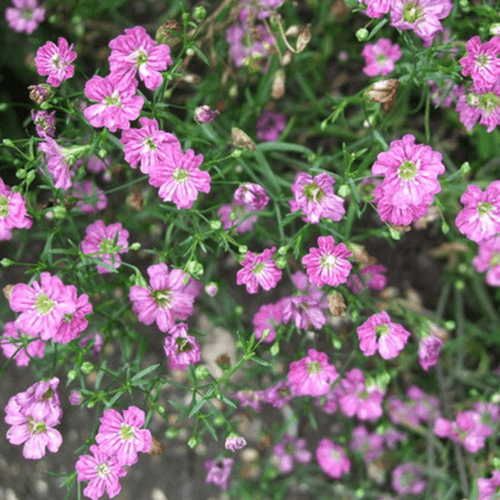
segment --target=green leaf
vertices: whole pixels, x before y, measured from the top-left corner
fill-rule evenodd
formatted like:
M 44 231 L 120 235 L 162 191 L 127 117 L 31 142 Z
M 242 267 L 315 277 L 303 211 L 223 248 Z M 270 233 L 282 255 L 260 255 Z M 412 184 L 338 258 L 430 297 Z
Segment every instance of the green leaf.
M 136 382 L 150 373 L 157 369 L 160 365 L 161 364 L 154 364 L 144 369 L 135 375 L 134 375 L 130 381 L 131 383 L 135 383 Z
M 197 46 L 193 45 L 190 48 L 198 55 L 207 66 L 210 66 L 210 64 L 208 60 L 204 54 Z

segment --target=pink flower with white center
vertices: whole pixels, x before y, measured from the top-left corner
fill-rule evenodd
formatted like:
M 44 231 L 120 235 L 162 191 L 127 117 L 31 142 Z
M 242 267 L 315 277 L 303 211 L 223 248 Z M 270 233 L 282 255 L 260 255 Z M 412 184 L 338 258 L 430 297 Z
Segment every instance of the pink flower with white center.
M 188 275 L 179 269 L 173 269 L 169 272 L 168 267 L 163 262 L 148 267 L 147 271 L 150 279 L 150 287 L 134 285 L 130 288 L 129 297 L 133 304 L 132 311 L 138 314 L 139 321 L 150 326 L 154 321 L 162 332 L 167 332 L 174 326 L 176 320 L 186 320 L 193 312 L 194 295 L 189 292 L 184 282 Z
M 83 400 L 81 393 L 77 390 L 72 390 L 69 395 L 68 400 L 69 403 L 74 406 L 78 406 Z
M 190 208 L 198 197 L 198 192 L 209 193 L 211 178 L 208 172 L 198 169 L 203 162 L 203 154 L 196 155 L 192 149 L 188 149 L 184 155 L 180 148 L 175 147 L 165 148 L 165 157 L 161 163 L 152 165 L 149 172 L 150 176 L 149 183 L 154 186 L 159 188 L 158 194 L 163 201 L 171 201 L 175 203 L 178 208 Z
M 125 476 L 128 472 L 123 468 L 123 464 L 119 462 L 116 456 L 111 456 L 103 452 L 101 448 L 97 445 L 93 445 L 88 449 L 92 455 L 81 455 L 78 460 L 75 466 L 78 481 L 90 481 L 82 493 L 87 497 L 93 500 L 97 500 L 106 492 L 110 498 L 117 496 L 121 490 L 121 485 L 118 478 Z
M 135 95 L 137 89 L 138 83 L 135 79 L 128 79 L 114 80 L 109 74 L 106 78 L 96 75 L 85 83 L 84 91 L 85 95 L 88 99 L 98 103 L 86 107 L 83 112 L 85 117 L 93 127 L 107 127 L 111 132 L 115 132 L 119 129 L 128 130 L 130 127 L 130 122 L 138 118 L 144 103 L 143 97 Z
M 367 387 L 363 373 L 360 369 L 354 368 L 345 374 L 339 385 L 339 402 L 342 412 L 349 417 L 357 416 L 361 420 L 376 420 L 383 414 L 382 403 L 384 393 L 375 385 Z
M 295 398 L 297 395 L 294 387 L 290 385 L 288 380 L 284 380 L 279 382 L 275 385 L 268 388 L 263 391 L 263 398 L 264 402 L 270 404 L 275 408 L 281 408 L 288 402 Z
M 49 76 L 47 82 L 55 87 L 59 87 L 62 81 L 73 77 L 74 73 L 74 66 L 70 64 L 76 59 L 77 53 L 72 50 L 73 44 L 69 45 L 65 38 L 59 36 L 57 45 L 50 41 L 38 49 L 34 60 L 38 74 L 41 76 Z
M 255 183 L 244 183 L 237 188 L 234 194 L 233 199 L 234 203 L 245 207 L 250 212 L 256 212 L 262 210 L 266 207 L 270 200 L 263 187 Z
M 120 464 L 130 466 L 137 462 L 139 452 L 147 452 L 151 449 L 152 437 L 150 431 L 146 429 L 140 429 L 144 426 L 145 420 L 145 412 L 139 408 L 131 405 L 129 408 L 123 411 L 123 416 L 114 409 L 109 409 L 105 411 L 100 419 L 101 424 L 95 439 L 101 451 L 111 456 L 114 455 Z
M 32 225 L 32 221 L 27 212 L 26 203 L 22 194 L 13 191 L 9 186 L 5 185 L 2 179 L 0 177 L 0 240 L 8 240 L 12 237 L 11 230 L 14 228 L 30 228 Z
M 338 373 L 334 366 L 328 363 L 328 357 L 325 353 L 316 351 L 315 349 L 308 349 L 308 355 L 299 360 L 290 364 L 289 370 L 287 377 L 291 388 L 293 388 L 297 396 L 307 395 L 314 396 L 321 396 L 327 394 L 330 389 L 330 385 L 338 378 Z
M 359 0 L 359 2 L 367 4 L 366 15 L 371 18 L 380 18 L 390 10 L 392 0 Z
M 294 212 L 300 209 L 305 216 L 301 220 L 314 224 L 318 224 L 321 218 L 328 218 L 335 221 L 340 221 L 345 213 L 344 204 L 344 199 L 339 196 L 334 194 L 333 185 L 335 181 L 334 177 L 326 172 L 313 177 L 305 172 L 299 172 L 291 189 L 295 199 L 289 202 L 291 211 Z
M 36 131 L 39 137 L 45 138 L 47 136 L 54 138 L 55 135 L 55 110 L 50 113 L 44 110 L 40 110 L 36 113 L 31 109 L 31 117 L 36 127 Z
M 387 271 L 387 267 L 377 264 L 375 265 L 369 265 L 365 266 L 360 270 L 361 280 L 356 274 L 351 274 L 346 282 L 346 286 L 355 294 L 359 293 L 363 290 L 365 285 L 370 289 L 382 291 L 385 287 L 387 280 L 385 274 Z
M 234 463 L 234 459 L 230 458 L 223 458 L 218 460 L 207 460 L 204 465 L 208 472 L 204 483 L 212 483 L 220 487 L 221 489 L 226 490 L 228 487 L 228 482 L 232 469 Z
M 391 20 L 391 25 L 400 30 L 412 30 L 426 43 L 430 43 L 436 34 L 443 29 L 440 20 L 448 16 L 452 9 L 453 5 L 451 0 L 393 0 L 391 4 L 390 14 Z
M 169 330 L 169 334 L 164 341 L 164 351 L 169 361 L 169 368 L 174 369 L 186 370 L 189 364 L 194 364 L 200 362 L 200 346 L 197 341 L 193 336 L 187 334 L 188 330 L 187 324 L 183 323 L 177 324 Z
M 421 466 L 410 462 L 407 462 L 396 467 L 392 473 L 392 487 L 399 495 L 406 495 L 410 494 L 415 495 L 420 495 L 424 490 L 427 482 L 422 478 L 423 472 Z
M 56 376 L 48 380 L 43 380 L 32 385 L 26 391 L 19 393 L 15 396 L 16 403 L 20 406 L 21 410 L 24 415 L 29 415 L 37 420 L 58 421 L 61 419 L 63 413 L 61 408 L 59 396 L 57 390 L 60 381 Z
M 365 59 L 366 65 L 363 69 L 363 72 L 369 76 L 373 77 L 378 75 L 385 76 L 394 70 L 395 66 L 395 62 L 399 60 L 402 56 L 398 43 L 392 45 L 391 40 L 384 38 L 380 38 L 376 44 L 367 43 L 362 52 L 362 54 Z
M 476 89 L 481 92 L 490 90 L 497 79 L 500 75 L 500 59 L 497 58 L 500 53 L 500 37 L 496 36 L 487 42 L 482 44 L 479 36 L 474 36 L 467 42 L 466 47 L 467 54 L 460 59 L 460 63 L 463 67 L 462 72 L 463 76 L 471 75 Z
M 342 283 L 346 282 L 353 265 L 346 259 L 352 255 L 343 242 L 335 246 L 335 241 L 332 236 L 322 237 L 318 237 L 318 248 L 310 248 L 308 254 L 302 258 L 302 264 L 306 266 L 307 273 L 311 282 L 319 286 L 326 284 L 333 286 L 337 286 Z
M 316 458 L 321 468 L 326 474 L 335 479 L 339 479 L 344 474 L 350 471 L 351 462 L 350 462 L 341 446 L 334 443 L 329 438 L 323 438 L 319 443 L 316 452 Z
M 5 16 L 10 28 L 17 32 L 24 32 L 29 35 L 38 27 L 39 23 L 45 19 L 45 9 L 41 7 L 40 8 L 37 0 L 12 0 L 13 7 L 6 8 Z
M 112 50 L 109 59 L 110 69 L 114 79 L 118 80 L 129 80 L 135 77 L 137 71 L 140 78 L 148 89 L 153 90 L 157 89 L 163 80 L 162 76 L 160 72 L 166 70 L 168 65 L 172 65 L 172 60 L 170 56 L 170 46 L 163 44 L 159 44 L 152 39 L 141 25 L 130 29 L 125 29 L 125 35 L 121 35 L 110 41 L 109 46 Z
M 321 309 L 321 305 L 309 295 L 295 295 L 281 299 L 278 303 L 282 309 L 282 319 L 284 324 L 288 324 L 292 320 L 298 329 L 309 329 L 314 328 L 319 329 L 323 327 L 327 319 L 325 315 Z
M 478 496 L 477 500 L 493 500 L 498 492 L 500 488 L 500 470 L 496 470 L 492 472 L 492 477 L 489 479 L 483 478 L 479 478 L 477 481 L 478 492 L 479 496 Z
M 262 342 L 270 343 L 274 341 L 276 337 L 276 333 L 275 328 L 282 322 L 282 308 L 277 304 L 263 304 L 253 318 L 253 326 L 256 339 L 261 339 L 266 335 Z
M 244 437 L 238 435 L 233 433 L 232 433 L 226 438 L 225 443 L 225 448 L 233 452 L 234 452 L 247 446 L 247 443 Z
M 21 283 L 14 285 L 9 300 L 10 307 L 13 311 L 21 313 L 15 322 L 19 329 L 34 337 L 40 335 L 42 340 L 47 340 L 53 337 L 57 332 L 65 315 L 74 313 L 76 306 L 67 288 L 57 276 L 51 276 L 47 271 L 40 274 L 40 284 L 35 280 L 29 285 Z
M 96 213 L 103 210 L 107 207 L 108 201 L 107 197 L 102 189 L 97 186 L 90 179 L 82 182 L 74 182 L 70 195 L 78 200 L 75 205 L 77 209 L 84 213 Z
M 154 168 L 166 160 L 165 149 L 174 148 L 181 150 L 181 145 L 175 135 L 159 130 L 159 126 L 157 120 L 144 117 L 139 120 L 142 126 L 140 129 L 132 128 L 123 131 L 120 142 L 124 145 L 125 160 L 135 169 L 140 162 L 140 171 L 146 175 Z
M 358 426 L 352 431 L 352 435 L 350 443 L 350 450 L 354 452 L 359 451 L 361 452 L 363 460 L 367 463 L 374 461 L 384 453 L 384 439 L 381 434 L 373 433 L 369 433 L 365 426 Z
M 71 171 L 71 167 L 66 156 L 65 150 L 53 139 L 51 137 L 45 136 L 45 141 L 38 144 L 38 149 L 44 153 L 43 157 L 47 163 L 47 169 L 54 183 L 54 187 L 66 190 L 70 188 L 72 184 L 71 178 L 75 174 Z
M 121 258 L 119 254 L 128 252 L 128 242 L 129 232 L 123 228 L 122 223 L 116 223 L 106 226 L 102 220 L 98 220 L 86 227 L 86 234 L 81 244 L 81 249 L 84 254 L 90 255 L 95 259 L 102 262 L 108 266 L 107 268 L 97 264 L 97 270 L 99 274 L 109 273 L 121 266 Z
M 397 357 L 399 353 L 404 347 L 411 334 L 401 325 L 393 322 L 385 310 L 369 317 L 366 321 L 357 328 L 357 334 L 360 341 L 360 348 L 366 357 L 373 355 L 378 351 L 383 359 L 389 359 Z
M 258 140 L 263 141 L 273 142 L 278 140 L 281 133 L 286 127 L 286 118 L 284 114 L 272 112 L 268 110 L 264 110 L 258 120 L 256 125 L 257 131 L 257 136 Z
M 476 185 L 469 184 L 464 194 L 461 196 L 460 200 L 464 207 L 456 217 L 455 222 L 459 231 L 473 241 L 481 243 L 500 233 L 500 181 L 494 181 L 486 187 L 484 192 Z
M 237 285 L 246 284 L 247 293 L 254 294 L 258 292 L 259 285 L 266 291 L 275 287 L 281 278 L 282 273 L 272 258 L 276 250 L 276 246 L 269 249 L 265 249 L 262 253 L 258 254 L 248 251 L 244 259 L 240 264 L 244 267 L 237 272 Z
M 282 437 L 281 441 L 274 445 L 273 450 L 274 455 L 279 459 L 279 464 L 278 466 L 281 473 L 287 474 L 292 473 L 294 462 L 298 462 L 302 464 L 310 463 L 313 454 L 306 449 L 307 444 L 305 438 L 297 438 L 285 433 Z
M 484 241 L 479 245 L 478 254 L 473 260 L 473 264 L 477 272 L 486 272 L 486 282 L 491 286 L 500 286 L 500 234 Z
M 4 331 L 0 340 L 0 347 L 4 355 L 8 358 L 13 358 L 17 366 L 28 366 L 34 357 L 43 358 L 45 347 L 45 342 L 38 340 L 34 340 L 31 335 L 19 331 L 14 322 L 7 322 L 4 326 Z
M 485 437 L 491 435 L 491 429 L 485 426 L 481 422 L 480 415 L 474 411 L 464 411 L 458 413 L 454 422 L 448 420 L 443 418 L 437 418 L 434 424 L 434 434 L 439 437 L 449 438 L 458 443 L 462 444 L 468 452 L 473 453 L 477 452 L 485 446 Z

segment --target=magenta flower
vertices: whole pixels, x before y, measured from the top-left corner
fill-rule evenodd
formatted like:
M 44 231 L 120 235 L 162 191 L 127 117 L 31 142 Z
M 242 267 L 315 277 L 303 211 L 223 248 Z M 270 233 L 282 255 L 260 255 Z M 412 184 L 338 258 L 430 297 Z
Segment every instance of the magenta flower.
M 167 160 L 165 151 L 170 148 L 181 149 L 181 145 L 175 135 L 159 130 L 159 126 L 156 120 L 144 117 L 139 120 L 142 127 L 139 129 L 131 128 L 122 132 L 122 136 L 120 141 L 124 146 L 125 160 L 135 169 L 140 162 L 140 171 L 146 174 L 163 162 Z
M 65 314 L 74 314 L 76 306 L 68 289 L 57 276 L 52 276 L 46 272 L 40 274 L 40 284 L 35 280 L 29 285 L 21 283 L 14 285 L 9 300 L 10 307 L 13 311 L 21 313 L 15 323 L 21 330 L 34 337 L 40 335 L 42 340 L 47 340 L 53 337 L 57 332 Z
M 219 110 L 213 110 L 207 105 L 203 105 L 195 109 L 194 118 L 198 123 L 209 123 L 213 121 L 219 114 Z
M 446 338 L 446 332 L 441 328 L 430 321 L 425 330 L 421 333 L 421 337 L 419 342 L 418 357 L 420 364 L 425 371 L 428 371 L 429 367 L 433 366 L 437 364 L 441 348 L 443 345 L 443 337 Z
M 225 448 L 233 452 L 234 452 L 247 446 L 247 443 L 244 437 L 241 436 L 233 433 L 232 433 L 226 438 L 225 443 Z
M 240 264 L 244 267 L 237 272 L 237 285 L 245 284 L 248 293 L 253 294 L 258 292 L 259 285 L 266 291 L 275 287 L 281 278 L 282 274 L 281 270 L 277 267 L 272 257 L 276 250 L 276 246 L 269 249 L 265 249 L 262 253 L 258 254 L 248 251 L 244 259 Z
M 43 110 L 39 110 L 36 114 L 32 109 L 31 112 L 31 117 L 36 127 L 36 132 L 38 136 L 44 138 L 47 136 L 54 138 L 55 134 L 55 111 L 49 112 Z
M 328 218 L 335 221 L 340 221 L 345 213 L 344 205 L 344 199 L 334 194 L 333 185 L 335 181 L 334 177 L 326 172 L 313 177 L 309 174 L 300 171 L 295 178 L 295 183 L 290 187 L 295 199 L 289 202 L 292 213 L 300 209 L 306 217 L 301 220 L 318 225 L 320 218 Z
M 126 130 L 130 128 L 130 121 L 137 119 L 143 106 L 144 102 L 143 98 L 135 95 L 137 89 L 138 83 L 135 79 L 128 79 L 114 80 L 109 74 L 106 78 L 96 75 L 86 82 L 84 90 L 85 95 L 88 99 L 98 103 L 86 107 L 83 112 L 85 117 L 93 127 L 107 127 L 111 132 L 115 132 L 119 129 Z
M 70 64 L 76 59 L 77 53 L 72 50 L 73 44 L 69 45 L 65 38 L 59 36 L 57 47 L 53 42 L 49 41 L 44 45 L 38 49 L 34 60 L 38 74 L 41 76 L 49 76 L 47 82 L 55 87 L 60 86 L 61 82 L 72 77 L 74 73 L 74 66 Z
M 378 350 L 382 358 L 389 359 L 396 357 L 403 348 L 411 334 L 398 323 L 393 323 L 386 311 L 382 311 L 369 317 L 364 323 L 357 328 L 357 334 L 360 341 L 360 348 L 366 356 L 371 356 Z
M 274 455 L 279 459 L 279 464 L 278 466 L 281 473 L 288 474 L 292 472 L 294 462 L 298 462 L 302 464 L 310 463 L 313 454 L 306 449 L 307 444 L 305 438 L 297 438 L 285 433 L 282 437 L 281 441 L 274 445 L 273 450 Z
M 253 230 L 255 222 L 259 219 L 256 215 L 250 215 L 254 213 L 248 209 L 245 205 L 239 205 L 234 203 L 232 204 L 223 204 L 216 212 L 222 223 L 224 229 L 230 229 L 238 233 L 242 234 Z
M 129 297 L 133 304 L 132 309 L 138 315 L 139 321 L 147 325 L 155 322 L 162 332 L 166 332 L 174 326 L 176 320 L 186 320 L 193 312 L 194 295 L 188 291 L 184 280 L 189 276 L 180 269 L 173 269 L 169 272 L 168 268 L 163 262 L 148 267 L 147 271 L 150 279 L 150 287 L 134 285 L 130 288 Z
M 366 15 L 371 18 L 380 18 L 390 10 L 392 0 L 359 0 L 360 3 L 365 3 L 367 6 Z
M 89 255 L 107 265 L 107 268 L 97 264 L 97 270 L 99 274 L 109 273 L 121 266 L 121 258 L 119 254 L 128 252 L 128 240 L 129 234 L 120 223 L 111 224 L 107 227 L 102 220 L 98 220 L 86 227 L 86 234 L 81 244 L 81 249 L 84 254 Z
M 287 324 L 291 321 L 295 322 L 296 327 L 300 329 L 322 328 L 327 319 L 321 308 L 321 304 L 308 295 L 295 295 L 281 299 L 278 303 L 282 309 L 282 315 L 283 323 Z
M 125 29 L 125 35 L 121 35 L 110 41 L 109 46 L 112 50 L 109 59 L 110 68 L 112 76 L 116 81 L 125 80 L 132 80 L 138 71 L 140 78 L 148 89 L 153 90 L 157 89 L 160 85 L 163 79 L 160 71 L 166 70 L 168 65 L 172 64 L 170 53 L 170 46 L 163 44 L 159 44 L 149 37 L 145 29 L 141 25 L 130 29 Z
M 71 390 L 68 398 L 68 402 L 73 406 L 78 406 L 82 402 L 83 398 L 79 390 Z
M 250 212 L 256 212 L 262 210 L 266 207 L 270 200 L 263 187 L 258 184 L 252 183 L 244 183 L 237 188 L 234 194 L 233 199 L 234 203 L 245 207 Z
M 70 193 L 71 196 L 78 200 L 75 205 L 77 209 L 84 213 L 96 213 L 103 210 L 107 207 L 108 201 L 107 197 L 102 189 L 89 180 L 81 182 L 75 182 Z
M 326 394 L 330 389 L 330 385 L 338 378 L 338 374 L 334 366 L 328 363 L 328 357 L 325 353 L 316 351 L 315 349 L 308 349 L 308 355 L 298 361 L 290 363 L 289 371 L 287 376 L 290 386 L 294 391 L 297 396 L 307 395 L 316 396 L 321 396 Z
M 256 339 L 262 339 L 265 333 L 266 335 L 262 342 L 270 343 L 274 341 L 276 336 L 275 328 L 282 322 L 282 309 L 280 305 L 276 304 L 263 304 L 253 318 L 253 322 L 254 332 Z
M 455 222 L 459 231 L 473 241 L 481 243 L 500 232 L 500 181 L 494 181 L 486 187 L 484 192 L 476 185 L 469 184 L 465 192 L 461 197 L 460 200 L 464 207 L 456 217 Z
M 471 75 L 476 89 L 482 92 L 490 90 L 500 74 L 500 59 L 497 58 L 500 53 L 500 37 L 496 36 L 487 42 L 482 44 L 479 36 L 475 36 L 468 40 L 466 46 L 467 54 L 460 59 L 460 63 L 463 67 L 462 72 L 463 76 Z
M 352 431 L 352 435 L 350 443 L 350 450 L 354 452 L 356 451 L 360 451 L 365 462 L 368 463 L 373 461 L 380 457 L 384 452 L 384 439 L 382 435 L 375 433 L 369 433 L 365 426 L 358 426 Z
M 200 346 L 197 341 L 193 336 L 187 334 L 188 330 L 187 324 L 183 323 L 178 323 L 169 330 L 169 335 L 165 337 L 164 344 L 164 350 L 169 362 L 169 367 L 172 369 L 186 370 L 189 364 L 194 364 L 200 362 Z
M 42 420 L 59 421 L 63 413 L 61 408 L 59 396 L 57 390 L 60 381 L 56 376 L 48 380 L 43 380 L 36 383 L 29 387 L 26 391 L 19 393 L 15 396 L 16 403 L 20 405 L 23 414 L 31 416 L 37 420 Z
M 263 398 L 264 402 L 270 404 L 275 408 L 281 408 L 288 402 L 295 398 L 297 395 L 294 387 L 290 386 L 289 382 L 288 380 L 284 380 L 277 383 L 276 385 L 269 387 L 263 391 Z
M 9 186 L 5 185 L 2 179 L 0 177 L 0 240 L 9 240 L 12 236 L 11 230 L 14 228 L 30 228 L 32 225 L 32 221 L 27 212 L 26 203 L 22 194 L 13 191 Z
M 489 479 L 484 478 L 480 478 L 477 480 L 478 492 L 479 496 L 478 496 L 477 500 L 492 500 L 496 494 L 499 490 L 500 484 L 500 470 L 496 470 L 492 472 L 492 477 Z
M 17 32 L 24 32 L 29 35 L 38 27 L 39 23 L 45 19 L 45 9 L 41 7 L 40 8 L 37 0 L 12 0 L 14 7 L 7 8 L 5 12 L 5 16 L 10 28 Z
M 191 208 L 194 202 L 197 198 L 199 192 L 208 193 L 210 189 L 211 178 L 208 172 L 198 169 L 203 162 L 203 154 L 196 155 L 192 149 L 188 149 L 184 155 L 180 148 L 174 147 L 165 148 L 165 157 L 160 164 L 151 165 L 149 183 L 154 186 L 159 188 L 158 195 L 165 201 L 171 201 L 176 204 L 177 208 Z
M 141 429 L 145 422 L 145 414 L 143 410 L 134 406 L 130 406 L 129 408 L 123 411 L 123 416 L 114 409 L 109 409 L 105 411 L 100 419 L 101 424 L 95 439 L 98 444 L 101 451 L 111 456 L 115 456 L 119 463 L 123 465 L 133 465 L 138 459 L 138 452 L 147 452 L 151 449 L 152 437 L 150 431 L 146 429 Z
M 234 62 L 235 66 L 239 67 L 243 65 L 249 67 L 250 71 L 256 71 L 265 72 L 269 62 L 268 59 L 271 47 L 276 43 L 274 38 L 267 28 L 261 24 L 255 24 L 251 31 L 248 25 L 245 29 L 238 25 L 233 25 L 228 28 L 226 32 L 226 39 L 230 46 L 229 53 Z
M 480 243 L 478 250 L 478 254 L 473 260 L 473 264 L 477 272 L 486 272 L 486 282 L 491 286 L 500 286 L 500 234 Z
M 337 286 L 342 283 L 346 282 L 352 266 L 347 260 L 352 254 L 343 243 L 336 245 L 332 236 L 322 237 L 318 237 L 318 244 L 319 248 L 310 248 L 308 254 L 302 258 L 302 264 L 306 266 L 307 273 L 311 282 L 319 286 L 326 284 L 333 286 Z
M 483 424 L 481 416 L 478 412 L 470 410 L 471 411 L 463 411 L 458 413 L 454 422 L 448 420 L 440 417 L 435 420 L 434 427 L 434 434 L 439 437 L 448 438 L 463 445 L 468 452 L 473 453 L 477 452 L 485 446 L 485 438 L 492 434 L 492 428 Z
M 29 366 L 32 357 L 43 358 L 45 347 L 45 342 L 33 339 L 32 336 L 18 330 L 15 322 L 7 322 L 4 326 L 4 330 L 1 338 L 0 339 L 0 347 L 4 355 L 8 358 L 13 358 L 17 366 Z
M 264 398 L 264 391 L 257 391 L 248 389 L 244 389 L 236 392 L 233 396 L 235 398 L 240 402 L 240 407 L 249 407 L 258 413 L 261 409 L 261 403 Z
M 93 500 L 97 500 L 103 495 L 105 490 L 110 498 L 117 496 L 121 490 L 121 485 L 118 478 L 125 476 L 128 472 L 123 468 L 123 464 L 119 462 L 116 456 L 110 456 L 102 451 L 102 449 L 96 445 L 91 445 L 89 450 L 93 455 L 81 455 L 78 460 L 75 466 L 78 481 L 90 481 L 82 493 L 87 497 Z
M 394 70 L 395 66 L 395 62 L 399 60 L 402 56 L 400 49 L 398 44 L 392 44 L 390 40 L 385 38 L 380 38 L 376 44 L 366 44 L 362 52 L 362 54 L 365 59 L 366 65 L 363 69 L 364 73 L 372 77 L 380 75 L 381 76 L 385 76 Z
M 323 438 L 319 443 L 316 452 L 316 458 L 321 468 L 326 474 L 335 479 L 339 479 L 344 474 L 349 472 L 350 470 L 351 463 L 345 454 L 342 447 L 334 443 L 329 438 Z
M 408 495 L 406 494 L 419 495 L 425 490 L 426 482 L 422 477 L 423 473 L 422 469 L 419 465 L 409 462 L 396 466 L 392 473 L 392 487 L 399 495 Z
M 263 141 L 273 142 L 278 140 L 281 133 L 286 127 L 286 118 L 284 114 L 272 112 L 268 110 L 264 110 L 258 120 L 256 125 L 257 131 L 257 136 L 258 140 Z
M 360 270 L 361 280 L 354 274 L 350 275 L 346 282 L 346 286 L 355 294 L 361 293 L 365 285 L 370 289 L 377 290 L 384 290 L 387 280 L 385 274 L 387 271 L 387 267 L 377 264 L 375 265 L 369 265 L 365 266 Z
M 218 460 L 207 460 L 204 465 L 208 472 L 204 483 L 212 483 L 220 487 L 221 489 L 226 490 L 228 487 L 228 482 L 232 469 L 234 463 L 234 459 L 230 458 L 223 458 Z
M 47 163 L 47 169 L 54 183 L 54 187 L 66 190 L 70 188 L 72 184 L 71 177 L 72 179 L 73 173 L 71 167 L 67 160 L 64 148 L 61 147 L 55 140 L 48 136 L 44 136 L 45 141 L 38 144 L 38 149 L 44 153 L 45 160 Z

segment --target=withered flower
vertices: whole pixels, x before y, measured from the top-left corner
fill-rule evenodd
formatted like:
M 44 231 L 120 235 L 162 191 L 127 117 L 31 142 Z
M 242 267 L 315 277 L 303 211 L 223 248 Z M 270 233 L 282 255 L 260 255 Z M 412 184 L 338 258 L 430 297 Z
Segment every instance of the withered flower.
M 232 126 L 231 133 L 232 144 L 235 146 L 246 148 L 252 151 L 256 151 L 256 145 L 252 140 L 245 132 L 238 128 Z
M 399 86 L 399 81 L 396 79 L 389 79 L 376 82 L 365 92 L 365 98 L 371 101 L 382 104 L 382 110 L 387 113 L 392 108 L 396 101 L 397 97 L 397 90 Z

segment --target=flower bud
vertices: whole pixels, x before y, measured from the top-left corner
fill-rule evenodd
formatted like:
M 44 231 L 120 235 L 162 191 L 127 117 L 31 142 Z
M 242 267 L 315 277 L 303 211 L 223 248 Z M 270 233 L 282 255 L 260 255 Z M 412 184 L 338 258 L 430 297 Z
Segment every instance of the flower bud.
M 218 110 L 213 110 L 207 105 L 203 105 L 195 109 L 194 118 L 198 123 L 209 123 L 215 119 L 218 116 L 219 112 Z
M 252 140 L 245 132 L 238 128 L 232 126 L 231 133 L 231 137 L 233 146 L 242 147 L 248 149 L 252 151 L 256 151 L 256 145 Z
M 212 282 L 209 282 L 205 287 L 205 291 L 209 296 L 213 297 L 217 295 L 218 291 L 218 287 L 216 283 Z
M 81 371 L 86 375 L 88 375 L 93 372 L 95 368 L 93 363 L 86 361 L 88 362 L 84 362 L 81 367 Z
M 399 81 L 396 79 L 389 79 L 376 82 L 365 92 L 365 98 L 370 101 L 382 104 L 382 109 L 384 112 L 388 112 L 396 102 L 397 96 L 397 90 L 399 86 Z
M 29 93 L 29 98 L 33 101 L 40 105 L 49 99 L 53 94 L 53 90 L 51 86 L 47 84 L 41 84 L 37 85 L 32 85 L 28 87 Z
M 204 6 L 200 5 L 196 7 L 193 12 L 193 17 L 201 21 L 204 20 L 207 14 L 206 8 Z
M 367 29 L 363 28 L 360 28 L 355 34 L 356 37 L 359 42 L 363 42 L 367 40 L 369 35 L 369 31 Z
M 201 380 L 208 378 L 209 374 L 209 372 L 206 366 L 202 365 L 198 365 L 195 369 L 195 375 L 196 379 Z
M 311 24 L 308 24 L 301 32 L 298 37 L 296 50 L 298 54 L 299 53 L 303 51 L 311 40 L 311 32 L 310 30 Z
M 170 45 L 171 46 L 177 44 L 180 40 L 175 36 L 170 34 L 167 30 L 174 31 L 180 31 L 180 27 L 177 21 L 173 20 L 169 20 L 161 25 L 156 32 L 155 38 L 158 43 Z

